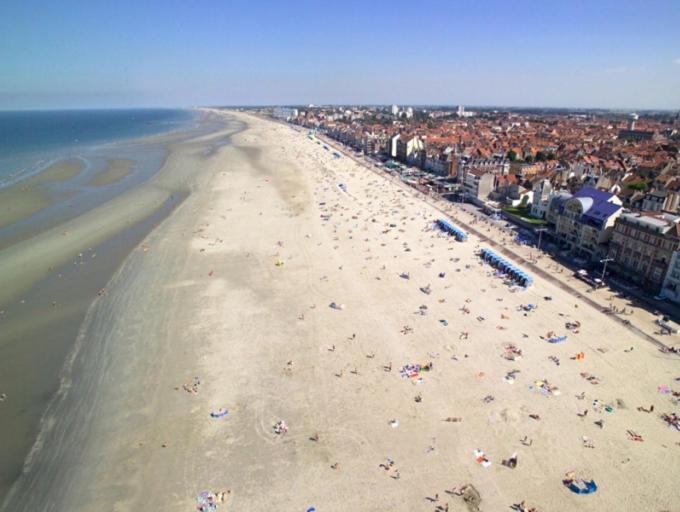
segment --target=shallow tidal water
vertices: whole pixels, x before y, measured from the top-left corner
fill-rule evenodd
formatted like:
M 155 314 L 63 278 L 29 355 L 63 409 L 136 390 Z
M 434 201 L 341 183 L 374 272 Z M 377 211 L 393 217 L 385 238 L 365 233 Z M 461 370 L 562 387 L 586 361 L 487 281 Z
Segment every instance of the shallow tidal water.
M 146 215 L 120 227 L 115 234 L 83 250 L 75 250 L 69 261 L 45 269 L 21 268 L 17 271 L 29 273 L 40 270 L 46 276 L 32 282 L 29 287 L 12 290 L 12 298 L 0 304 L 0 391 L 7 396 L 0 404 L 0 510 L 9 491 L 19 476 L 38 436 L 44 411 L 59 389 L 65 362 L 71 352 L 88 309 L 94 300 L 107 300 L 106 293 L 100 293 L 125 259 L 153 229 L 181 203 L 188 193 L 182 188 L 167 190 L 166 200 L 148 204 Z M 211 132 L 220 123 L 203 115 L 183 115 L 184 124 L 172 123 L 174 133 L 139 139 L 106 141 L 99 139 L 90 147 L 81 146 L 57 150 L 58 157 L 42 178 L 40 173 L 0 189 L 0 194 L 23 194 L 20 201 L 38 201 L 25 209 L 26 215 L 0 224 L 0 278 L 11 283 L 14 276 L 1 273 L 17 272 L 16 266 L 2 266 L 7 251 L 19 249 L 33 252 L 50 251 L 40 237 L 52 238 L 69 235 L 67 228 L 69 221 L 76 220 L 112 200 L 132 192 L 154 177 L 164 164 L 172 144 Z M 141 132 L 149 132 L 146 126 Z

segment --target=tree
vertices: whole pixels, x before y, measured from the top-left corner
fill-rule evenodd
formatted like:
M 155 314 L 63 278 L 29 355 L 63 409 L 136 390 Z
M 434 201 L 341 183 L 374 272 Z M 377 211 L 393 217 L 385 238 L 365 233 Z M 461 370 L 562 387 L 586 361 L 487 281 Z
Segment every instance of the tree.
M 507 158 L 511 161 L 514 162 L 516 161 L 518 157 L 517 153 L 513 150 L 509 150 L 507 154 Z
M 526 159 L 525 157 L 525 162 L 528 163 L 533 163 L 534 159 L 532 155 L 527 155 Z
M 648 190 L 648 188 L 649 188 L 647 183 L 643 181 L 638 181 L 640 182 L 635 182 L 628 185 L 628 188 L 638 191 L 644 192 Z
M 535 160 L 537 162 L 541 162 L 546 160 L 547 159 L 547 155 L 543 152 L 542 151 L 538 151 L 536 155 Z

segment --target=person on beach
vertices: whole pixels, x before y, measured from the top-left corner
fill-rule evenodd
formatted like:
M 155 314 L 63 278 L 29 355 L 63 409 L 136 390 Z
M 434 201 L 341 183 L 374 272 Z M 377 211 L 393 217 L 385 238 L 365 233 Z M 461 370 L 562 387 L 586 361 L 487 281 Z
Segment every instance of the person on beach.
M 512 469 L 516 468 L 518 460 L 517 453 L 518 452 L 514 452 L 510 458 L 502 461 L 502 465 Z

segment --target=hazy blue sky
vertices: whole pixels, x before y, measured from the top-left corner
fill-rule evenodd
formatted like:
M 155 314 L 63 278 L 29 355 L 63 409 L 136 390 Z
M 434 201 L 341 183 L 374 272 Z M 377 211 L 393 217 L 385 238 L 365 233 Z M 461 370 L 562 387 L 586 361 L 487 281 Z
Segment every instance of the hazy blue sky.
M 541 0 L 536 1 L 334 0 L 222 0 L 0 0 L 0 108 L 36 108 L 228 104 L 315 103 L 409 103 L 658 108 L 680 108 L 680 0 L 659 1 Z

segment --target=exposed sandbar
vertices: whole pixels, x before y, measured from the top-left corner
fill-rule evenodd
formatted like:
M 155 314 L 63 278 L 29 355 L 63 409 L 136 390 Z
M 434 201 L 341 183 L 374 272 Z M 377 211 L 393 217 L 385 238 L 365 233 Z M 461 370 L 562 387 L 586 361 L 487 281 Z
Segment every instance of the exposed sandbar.
M 100 186 L 109 185 L 120 181 L 132 173 L 135 161 L 128 159 L 113 159 L 108 161 L 107 166 L 105 169 L 93 175 L 89 181 L 89 185 L 96 186 Z
M 0 189 L 0 228 L 39 212 L 50 206 L 51 202 L 49 190 L 49 184 L 54 183 L 65 182 L 77 176 L 84 168 L 84 163 L 80 160 L 75 159 L 57 162 L 41 172 L 6 188 Z

